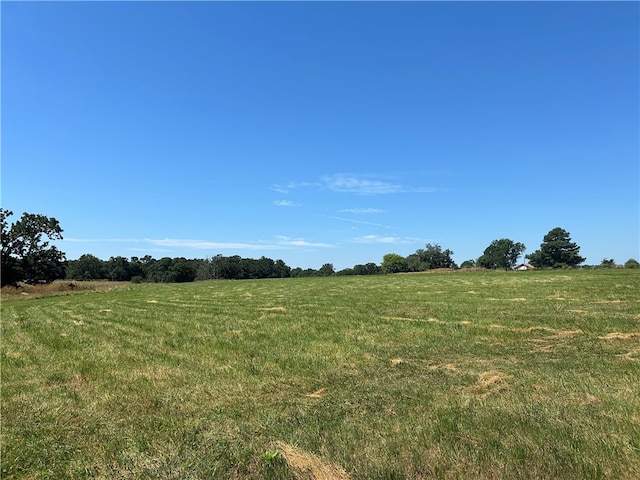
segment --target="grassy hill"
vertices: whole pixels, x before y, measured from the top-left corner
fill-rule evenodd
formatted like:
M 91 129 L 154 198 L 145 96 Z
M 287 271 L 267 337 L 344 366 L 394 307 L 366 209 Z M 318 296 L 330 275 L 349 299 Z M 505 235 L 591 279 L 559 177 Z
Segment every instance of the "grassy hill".
M 204 282 L 185 284 L 123 284 L 105 291 L 73 290 L 61 295 L 32 298 L 28 294 L 2 302 L 2 423 L 1 478 L 164 478 L 187 479 L 235 478 L 414 479 L 447 478 L 640 478 L 640 270 L 615 270 L 436 273 L 429 274 Z

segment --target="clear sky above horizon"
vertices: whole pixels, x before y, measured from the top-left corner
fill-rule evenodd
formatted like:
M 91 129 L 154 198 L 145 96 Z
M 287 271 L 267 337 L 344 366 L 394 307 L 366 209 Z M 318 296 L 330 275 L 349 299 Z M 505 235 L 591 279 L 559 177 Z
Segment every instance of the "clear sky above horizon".
M 87 252 L 102 258 L 140 256 L 203 258 L 218 254 L 283 259 L 290 267 L 317 268 L 330 261 L 338 269 L 369 262 L 380 264 L 385 253 L 409 254 L 431 242 L 453 250 L 456 262 L 479 257 L 492 240 L 506 237 L 525 244 L 529 254 L 538 248 L 546 232 L 558 226 L 568 230 L 590 265 L 612 257 L 619 263 L 640 256 L 640 43 L 638 2 L 56 2 L 2 2 L 2 6 L 2 207 L 14 211 L 13 222 L 25 211 L 57 217 L 65 233 L 58 245 L 72 260 Z

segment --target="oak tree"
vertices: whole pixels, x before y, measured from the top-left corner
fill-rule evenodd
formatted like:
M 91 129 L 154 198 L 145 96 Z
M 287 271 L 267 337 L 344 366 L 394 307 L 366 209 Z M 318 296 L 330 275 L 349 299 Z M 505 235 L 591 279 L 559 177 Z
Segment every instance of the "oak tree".
M 0 208 L 1 234 L 1 285 L 16 284 L 20 281 L 32 284 L 43 282 L 50 282 L 59 278 L 64 278 L 65 268 L 65 254 L 52 245 L 49 241 L 62 239 L 62 229 L 55 218 L 39 214 L 30 214 L 25 212 L 17 222 L 9 225 L 7 220 L 14 212 Z

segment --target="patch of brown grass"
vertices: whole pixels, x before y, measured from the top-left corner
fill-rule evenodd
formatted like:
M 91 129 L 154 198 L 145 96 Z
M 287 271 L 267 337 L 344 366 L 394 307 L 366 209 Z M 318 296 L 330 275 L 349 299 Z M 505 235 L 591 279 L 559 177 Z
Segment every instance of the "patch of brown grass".
M 538 331 L 542 331 L 552 333 L 554 338 L 561 338 L 572 337 L 579 334 L 583 333 L 582 330 L 560 330 L 549 327 L 541 326 L 533 326 L 529 327 L 520 329 L 514 329 L 515 331 L 519 331 L 525 333 L 532 333 Z
M 314 392 L 307 394 L 304 396 L 311 398 L 321 398 L 327 395 L 327 389 L 325 388 L 320 388 Z
M 457 372 L 457 367 L 455 364 L 451 363 L 447 363 L 445 364 L 441 364 L 433 365 L 429 366 L 429 370 L 445 370 L 453 372 Z
M 632 350 L 624 354 L 616 355 L 619 357 L 627 360 L 634 361 L 639 359 L 640 355 L 640 348 L 639 348 Z
M 281 306 L 278 306 L 274 307 L 268 307 L 258 309 L 261 311 L 283 312 L 287 311 L 286 310 L 285 307 Z
M 128 282 L 96 281 L 80 281 L 58 280 L 47 284 L 32 285 L 21 283 L 17 286 L 8 285 L 1 288 L 1 298 L 4 300 L 25 299 L 36 298 L 60 295 L 67 295 L 80 292 L 89 291 L 107 291 L 117 286 L 129 284 Z
M 565 397 L 565 402 L 572 405 L 578 405 L 582 406 L 602 403 L 600 401 L 596 396 L 589 394 L 572 393 Z
M 463 388 L 462 392 L 467 394 L 476 395 L 482 397 L 487 397 L 493 394 L 504 390 L 508 388 L 508 381 L 513 377 L 498 371 L 488 371 L 480 374 L 475 384 Z
M 570 338 L 576 335 L 582 334 L 584 332 L 578 329 L 576 330 L 563 330 L 555 329 L 550 327 L 542 326 L 534 326 L 523 328 L 512 328 L 497 324 L 492 324 L 487 327 L 490 329 L 504 329 L 515 332 L 523 333 L 546 332 L 552 334 L 549 338 Z
M 283 457 L 291 469 L 296 479 L 303 480 L 350 480 L 350 477 L 344 469 L 337 465 L 324 461 L 318 456 L 283 442 L 277 442 L 277 447 L 281 452 Z
M 612 332 L 603 336 L 599 336 L 598 338 L 603 340 L 622 339 L 629 339 L 633 338 L 640 337 L 640 332 L 623 333 L 617 332 Z

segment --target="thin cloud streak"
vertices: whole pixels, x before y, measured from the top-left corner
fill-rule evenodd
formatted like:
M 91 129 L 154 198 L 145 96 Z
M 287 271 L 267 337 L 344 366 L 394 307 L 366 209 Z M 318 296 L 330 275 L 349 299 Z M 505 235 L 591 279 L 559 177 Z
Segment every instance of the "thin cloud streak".
M 172 239 L 167 238 L 163 239 L 146 239 L 144 240 L 154 245 L 164 247 L 185 248 L 201 250 L 222 249 L 247 250 L 251 250 L 270 249 L 275 248 L 273 245 L 236 242 L 215 242 L 203 240 L 181 239 Z
M 353 193 L 361 195 L 374 195 L 398 193 L 403 192 L 403 186 L 377 180 L 370 180 L 358 178 L 354 176 L 343 175 L 339 175 L 326 176 L 322 178 L 323 185 L 328 189 L 335 192 L 346 193 Z
M 289 194 L 292 190 L 302 188 L 313 188 L 323 190 L 329 190 L 338 193 L 350 193 L 367 196 L 372 195 L 382 195 L 406 193 L 432 193 L 442 190 L 434 187 L 412 187 L 384 181 L 366 178 L 352 174 L 334 174 L 322 176 L 319 182 L 289 182 L 285 185 L 275 184 L 270 187 L 270 190 L 285 194 Z
M 339 210 L 339 213 L 343 213 L 364 214 L 368 214 L 385 213 L 385 210 L 378 209 L 374 208 L 352 208 L 350 209 L 345 209 Z
M 142 239 L 128 238 L 98 238 L 88 239 L 68 237 L 64 237 L 64 238 L 61 242 L 86 243 L 94 243 L 98 242 L 103 243 L 133 243 L 146 241 Z
M 359 220 L 352 219 L 341 217 L 325 215 L 316 214 L 315 216 L 331 219 L 343 221 L 351 223 L 361 224 L 380 227 L 385 228 L 392 228 L 388 225 L 378 223 Z
M 275 241 L 245 242 L 219 242 L 196 239 L 184 239 L 168 238 L 160 239 L 146 238 L 142 239 L 124 238 L 114 238 L 106 239 L 102 238 L 90 239 L 66 238 L 60 242 L 68 241 L 76 243 L 130 243 L 137 244 L 146 243 L 160 248 L 152 248 L 148 249 L 142 248 L 129 249 L 137 251 L 156 251 L 169 252 L 169 249 L 176 249 L 183 248 L 197 250 L 284 250 L 294 248 L 332 248 L 334 245 L 326 243 L 309 241 L 303 238 L 291 238 L 286 236 L 276 235 Z
M 288 200 L 276 200 L 272 203 L 277 206 L 290 207 L 297 207 L 301 206 L 301 205 Z
M 319 242 L 310 242 L 306 240 L 302 239 L 293 239 L 289 237 L 283 236 L 278 236 L 275 238 L 280 238 L 280 241 L 276 244 L 284 246 L 307 247 L 332 248 L 335 245 Z
M 354 238 L 353 241 L 357 243 L 374 244 L 411 244 L 420 240 L 413 238 L 404 238 L 392 236 L 366 235 L 365 236 Z

